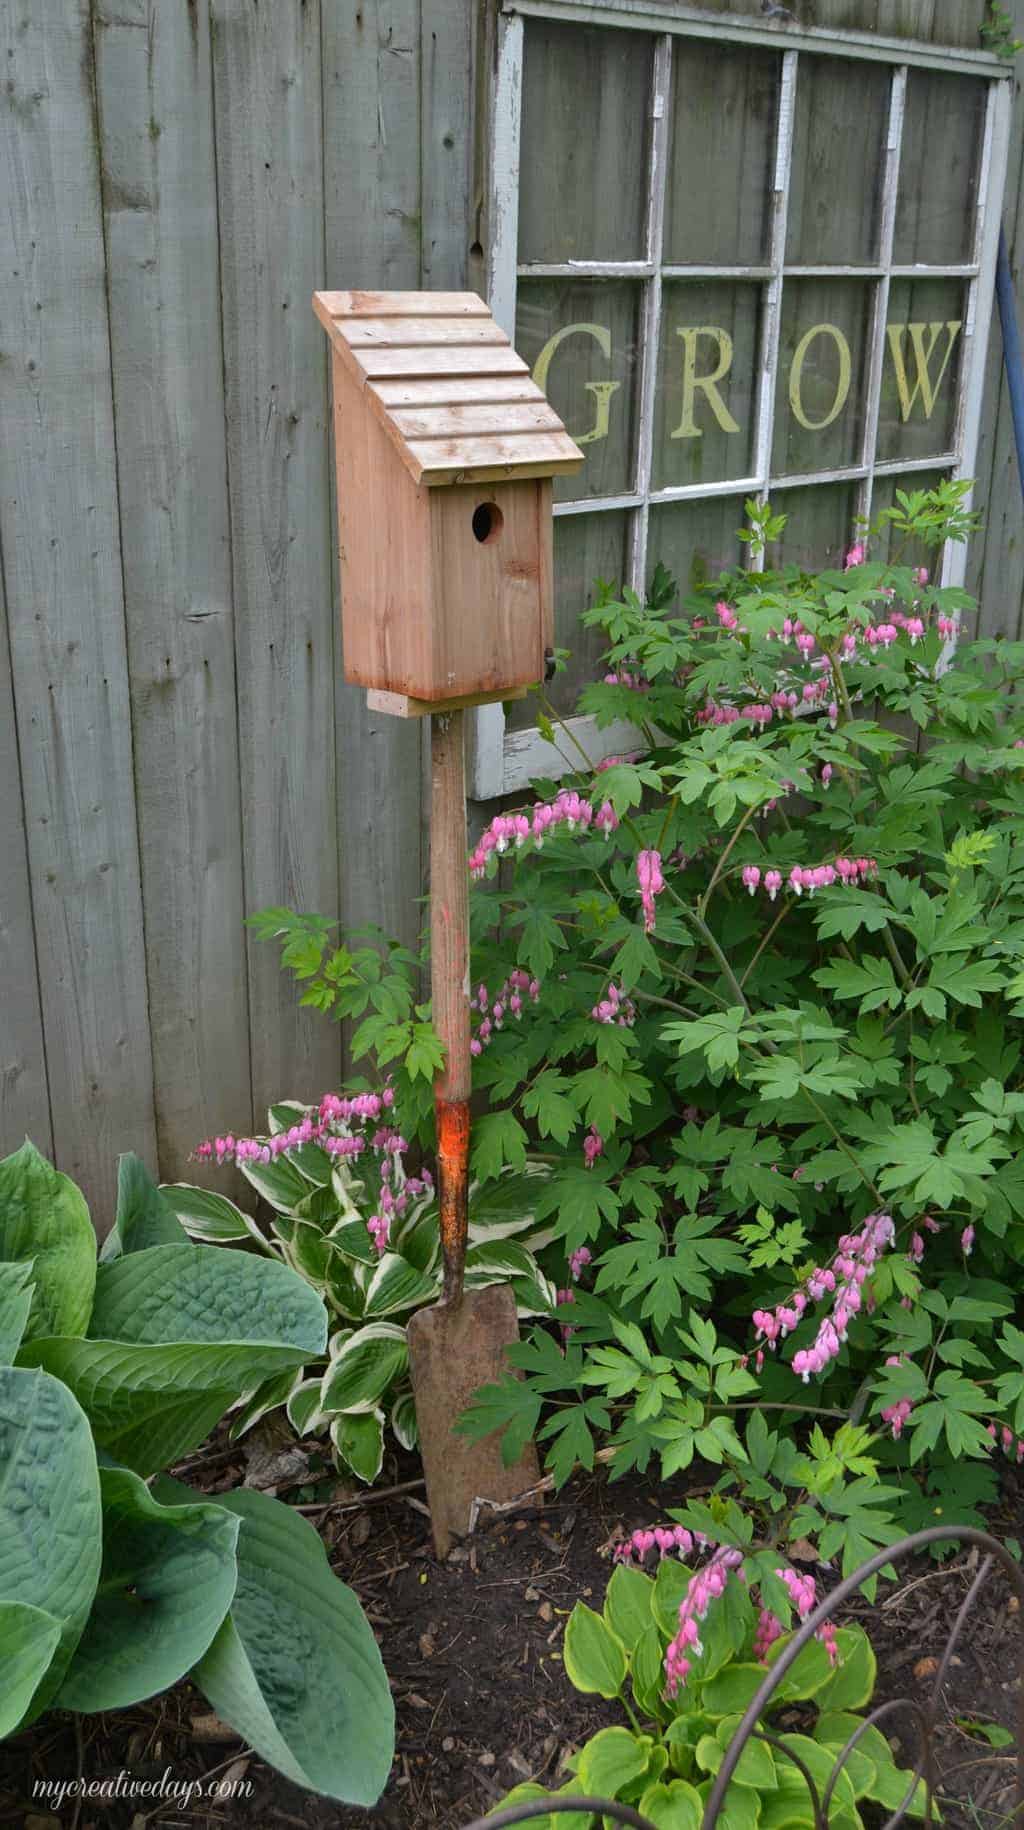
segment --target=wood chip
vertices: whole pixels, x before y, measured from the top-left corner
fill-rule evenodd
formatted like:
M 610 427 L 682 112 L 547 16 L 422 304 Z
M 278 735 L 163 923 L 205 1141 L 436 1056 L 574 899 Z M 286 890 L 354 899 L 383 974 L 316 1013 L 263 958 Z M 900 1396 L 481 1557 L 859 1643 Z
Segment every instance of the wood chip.
M 243 1739 L 236 1730 L 224 1722 L 215 1713 L 211 1712 L 190 1717 L 193 1739 L 203 1742 L 216 1743 L 236 1742 Z
M 919 1660 L 913 1667 L 913 1675 L 915 1679 L 922 1682 L 932 1677 L 939 1671 L 939 1661 L 934 1657 L 926 1657 Z

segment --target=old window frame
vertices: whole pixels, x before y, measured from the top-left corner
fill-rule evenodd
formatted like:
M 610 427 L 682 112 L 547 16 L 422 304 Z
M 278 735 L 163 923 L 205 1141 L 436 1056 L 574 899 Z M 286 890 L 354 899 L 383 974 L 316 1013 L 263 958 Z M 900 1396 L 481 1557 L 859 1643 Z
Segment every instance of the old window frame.
M 490 114 L 487 300 L 498 323 L 515 339 L 517 291 L 520 278 L 632 278 L 643 286 L 637 485 L 630 493 L 556 503 L 554 516 L 624 510 L 629 512 L 628 583 L 641 590 L 646 574 L 649 509 L 653 504 L 753 494 L 764 500 L 770 475 L 783 292 L 786 278 L 846 277 L 876 281 L 869 346 L 867 406 L 859 463 L 772 480 L 772 492 L 824 482 L 857 482 L 857 513 L 870 515 L 874 477 L 942 469 L 961 479 L 972 476 L 976 460 L 1000 222 L 1007 164 L 1013 91 L 1007 66 L 991 53 L 848 30 L 773 25 L 676 4 L 671 14 L 651 0 L 504 0 L 496 22 L 496 65 Z M 642 31 L 655 37 L 649 109 L 645 259 L 521 264 L 518 260 L 519 171 L 525 24 L 531 18 Z M 674 42 L 691 36 L 781 51 L 782 65 L 768 257 L 763 266 L 679 267 L 661 263 Z M 754 468 L 748 477 L 652 490 L 655 396 L 663 280 L 757 280 L 764 286 Z M 880 259 L 876 265 L 810 267 L 785 262 L 787 215 L 800 58 L 806 52 L 888 65 L 891 75 L 881 203 Z M 916 69 L 980 76 L 989 82 L 980 155 L 973 252 L 967 264 L 897 266 L 892 260 L 907 80 Z M 948 452 L 925 459 L 877 460 L 875 453 L 890 281 L 902 279 L 962 279 L 967 288 L 953 445 Z M 502 706 L 492 704 L 472 715 L 468 789 L 475 800 L 519 792 L 536 776 L 558 777 L 579 765 L 569 742 L 548 743 L 536 729 L 507 731 Z M 576 717 L 567 722 L 594 760 L 636 744 L 638 732 L 626 722 L 599 732 L 592 718 Z M 942 583 L 963 584 L 967 553 L 958 545 L 943 555 Z

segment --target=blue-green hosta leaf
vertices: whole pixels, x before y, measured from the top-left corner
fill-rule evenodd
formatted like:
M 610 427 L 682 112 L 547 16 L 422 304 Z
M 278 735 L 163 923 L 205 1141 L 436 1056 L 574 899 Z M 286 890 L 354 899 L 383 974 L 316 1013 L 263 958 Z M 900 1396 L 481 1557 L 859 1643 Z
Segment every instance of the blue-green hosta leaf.
M 411 1392 L 400 1393 L 394 1401 L 390 1416 L 390 1426 L 397 1440 L 404 1449 L 413 1450 L 418 1446 L 419 1434 L 414 1400 Z
M 407 1369 L 408 1351 L 405 1330 L 396 1324 L 377 1322 L 356 1330 L 342 1343 L 324 1376 L 321 1394 L 321 1408 L 326 1412 L 375 1410 L 392 1382 Z
M 10 1263 L 29 1262 L 33 1263 L 33 1297 L 26 1338 L 52 1334 L 83 1335 L 89 1323 L 96 1273 L 96 1239 L 86 1203 L 75 1183 L 55 1170 L 28 1140 L 18 1151 L 0 1161 L 0 1260 Z
M 254 1219 L 221 1194 L 191 1185 L 178 1183 L 161 1185 L 160 1192 L 188 1235 L 201 1244 L 221 1244 L 251 1239 L 265 1253 L 273 1254 L 273 1249 Z
M 153 1181 L 141 1160 L 131 1152 L 119 1157 L 116 1214 L 115 1224 L 104 1243 L 100 1256 L 101 1263 L 108 1263 L 124 1253 L 134 1252 L 158 1245 L 188 1243 L 188 1234 L 169 1203 Z
M 347 1412 L 333 1417 L 330 1426 L 330 1437 L 339 1463 L 350 1470 L 360 1480 L 370 1486 L 379 1475 L 383 1459 L 384 1437 L 384 1413 L 380 1409 L 370 1412 Z
M 58 1623 L 59 1638 L 32 1699 L 29 1720 L 38 1715 L 57 1689 L 86 1624 L 100 1574 L 101 1546 L 100 1485 L 92 1436 L 86 1415 L 67 1388 L 44 1372 L 6 1366 L 0 1372 L 0 1600 L 40 1610 Z M 0 1688 L 7 1671 L 0 1663 Z
M 14 1263 L 0 1262 L 0 1365 L 12 1365 L 27 1326 L 32 1302 L 32 1260 Z
M 103 1562 L 98 1592 L 86 1627 L 55 1701 L 60 1707 L 87 1712 L 126 1708 L 175 1684 L 207 1650 L 226 1615 L 236 1587 L 235 1549 L 240 1523 L 218 1505 L 195 1497 L 188 1503 L 160 1504 L 139 1477 L 122 1468 L 100 1470 L 103 1517 Z
M 61 1623 L 43 1610 L 26 1604 L 0 1600 L 0 1740 L 13 1733 L 23 1718 L 60 1642 Z
M 388 1251 L 384 1253 L 374 1270 L 366 1289 L 364 1313 L 368 1321 L 414 1308 L 435 1297 L 438 1292 L 437 1280 L 423 1274 L 398 1253 Z
M 234 1726 L 262 1757 L 300 1785 L 347 1803 L 373 1806 L 386 1783 L 394 1750 L 394 1711 L 385 1671 L 373 1633 L 354 1594 L 332 1574 L 321 1541 L 309 1523 L 283 1505 L 257 1492 L 242 1491 L 217 1500 L 243 1522 L 237 1547 L 238 1585 L 228 1618 L 192 1676 L 221 1718 Z
M 144 1477 L 166 1466 L 202 1441 L 229 1405 L 254 1383 L 325 1353 L 327 1314 L 315 1292 L 283 1264 L 257 1257 L 188 1245 L 155 1247 L 124 1256 L 99 1271 L 89 1340 L 51 1338 L 27 1342 L 19 1357 L 23 1364 L 40 1365 L 68 1384 L 87 1411 L 97 1441 L 109 1454 Z

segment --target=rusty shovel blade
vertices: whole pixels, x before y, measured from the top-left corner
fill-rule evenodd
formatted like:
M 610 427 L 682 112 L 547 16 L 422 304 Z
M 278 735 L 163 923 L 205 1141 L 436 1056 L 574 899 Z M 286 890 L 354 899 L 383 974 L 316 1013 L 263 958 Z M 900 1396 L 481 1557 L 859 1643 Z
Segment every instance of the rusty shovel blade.
M 510 1468 L 502 1464 L 499 1432 L 478 1441 L 454 1433 L 452 1426 L 482 1385 L 500 1380 L 510 1369 L 503 1348 L 519 1339 L 515 1300 L 510 1286 L 495 1286 L 465 1291 L 455 1306 L 440 1304 L 415 1312 L 407 1328 L 412 1380 L 433 1536 L 437 1556 L 445 1558 L 453 1541 L 470 1531 L 477 1501 L 509 1502 L 537 1482 L 539 1473 L 532 1443 Z

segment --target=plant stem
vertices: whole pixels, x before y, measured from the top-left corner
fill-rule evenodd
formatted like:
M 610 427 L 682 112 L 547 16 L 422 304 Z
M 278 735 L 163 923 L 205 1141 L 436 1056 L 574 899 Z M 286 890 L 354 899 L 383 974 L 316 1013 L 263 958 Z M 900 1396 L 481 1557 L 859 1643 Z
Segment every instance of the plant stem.
M 765 949 L 770 943 L 778 928 L 787 916 L 796 905 L 794 900 L 785 900 L 775 918 L 759 944 L 740 981 L 741 990 L 745 984 Z
M 752 804 L 743 814 L 716 864 L 707 888 L 696 906 L 702 919 L 706 911 L 712 894 L 733 848 L 757 810 Z

